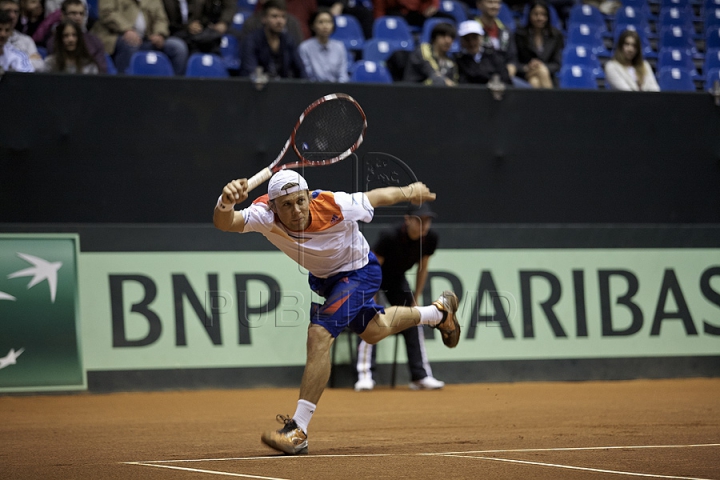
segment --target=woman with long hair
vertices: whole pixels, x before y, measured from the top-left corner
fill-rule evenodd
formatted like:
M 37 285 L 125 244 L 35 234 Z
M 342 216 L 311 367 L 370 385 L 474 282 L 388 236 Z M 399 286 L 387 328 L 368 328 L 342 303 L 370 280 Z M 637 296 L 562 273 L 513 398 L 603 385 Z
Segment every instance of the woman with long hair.
M 515 35 L 519 65 L 518 76 L 522 77 L 535 88 L 553 88 L 554 84 L 553 77 L 560 70 L 564 45 L 564 38 L 562 33 L 551 25 L 549 8 L 547 3 L 543 0 L 535 0 L 530 3 L 528 21 L 526 25 L 516 30 Z
M 632 91 L 661 91 L 650 65 L 643 57 L 640 37 L 635 30 L 625 30 L 620 34 L 613 54 L 613 58 L 606 63 L 605 67 L 606 81 L 610 87 L 617 90 Z
M 51 72 L 88 74 L 98 74 L 99 70 L 97 65 L 89 53 L 85 43 L 83 33 L 81 27 L 72 21 L 67 20 L 61 22 L 56 28 L 54 37 L 55 52 L 47 57 L 45 61 L 46 71 Z

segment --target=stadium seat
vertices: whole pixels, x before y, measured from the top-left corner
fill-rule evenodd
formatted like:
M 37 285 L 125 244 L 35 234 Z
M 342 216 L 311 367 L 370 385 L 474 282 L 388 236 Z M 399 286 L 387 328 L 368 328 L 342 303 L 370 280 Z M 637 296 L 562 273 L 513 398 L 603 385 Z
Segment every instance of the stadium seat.
M 618 25 L 633 25 L 636 31 L 643 31 L 648 39 L 651 37 L 652 31 L 649 25 L 648 20 L 641 9 L 629 6 L 624 6 L 619 8 L 615 16 L 615 30 Z
M 230 26 L 231 29 L 238 33 L 241 31 L 247 18 L 251 16 L 251 12 L 245 11 L 237 11 L 232 18 L 232 22 Z
M 669 48 L 676 49 L 683 49 L 697 58 L 702 58 L 702 54 L 698 54 L 692 32 L 680 26 L 672 26 L 662 29 L 659 39 L 659 49 L 665 49 Z
M 139 51 L 132 55 L 128 69 L 126 73 L 130 75 L 163 76 L 173 76 L 174 72 L 170 60 L 164 53 L 157 51 Z
M 706 73 L 704 86 L 706 91 L 710 91 L 713 87 L 713 86 L 716 81 L 720 82 L 720 68 L 713 68 Z
M 338 40 L 344 43 L 347 50 L 358 51 L 362 49 L 366 40 L 363 33 L 362 28 L 357 18 L 351 15 L 338 15 L 335 19 L 335 28 L 331 36 L 332 39 Z
M 706 12 L 711 9 L 718 8 L 720 8 L 720 0 L 704 0 L 703 2 L 702 9 Z
M 704 15 L 704 31 L 717 27 L 720 27 L 720 6 L 705 10 Z
M 705 43 L 705 47 L 706 51 L 713 49 L 720 48 L 720 27 L 715 27 L 709 28 L 706 32 Z
M 607 27 L 603 15 L 600 10 L 592 6 L 585 4 L 576 4 L 571 8 L 568 20 L 568 25 L 583 24 L 589 25 L 594 28 L 598 29 L 598 32 L 602 35 L 607 32 Z
M 109 54 L 105 53 L 106 64 L 107 68 L 107 74 L 111 75 L 115 75 L 118 73 L 116 67 L 112 58 Z
M 220 49 L 221 47 L 221 55 L 227 69 L 230 70 L 239 70 L 240 66 L 240 53 L 238 39 L 233 35 L 224 35 L 221 40 Z
M 694 31 L 692 10 L 691 8 L 683 9 L 673 7 L 661 10 L 658 20 L 657 27 L 658 30 L 662 30 L 663 28 L 675 26 L 681 27 L 692 32 Z
M 403 17 L 395 16 L 382 16 L 375 19 L 373 25 L 373 38 L 383 40 L 398 42 L 401 47 L 405 49 L 414 49 L 415 43 L 407 21 Z
M 466 10 L 465 4 L 457 0 L 440 0 L 440 11 L 451 15 L 454 17 L 456 24 L 458 24 L 468 19 L 468 14 Z
M 667 49 L 667 48 L 660 51 L 658 57 L 657 70 L 659 71 L 665 68 L 677 68 L 688 71 L 694 79 L 698 79 L 700 77 L 696 69 L 692 56 L 682 49 Z
M 430 43 L 432 30 L 437 24 L 442 23 L 447 23 L 457 27 L 450 19 L 444 18 L 430 18 L 425 20 L 421 33 L 421 42 L 426 43 Z M 456 38 L 451 46 L 450 53 L 460 52 L 459 42 L 457 38 Z
M 242 11 L 252 12 L 256 9 L 257 5 L 257 0 L 237 0 L 236 4 L 237 6 L 237 10 Z
M 591 48 L 598 57 L 609 57 L 610 53 L 606 48 L 601 34 L 597 30 L 586 24 L 576 24 L 571 26 L 566 37 L 566 41 L 567 45 L 584 46 Z
M 720 48 L 710 48 L 705 53 L 705 57 L 703 65 L 703 72 L 705 73 L 715 68 L 720 68 Z
M 366 83 L 392 83 L 392 77 L 384 65 L 374 62 L 365 60 L 361 60 L 356 62 L 352 69 L 352 73 L 350 79 L 351 82 Z
M 210 77 L 217 78 L 225 78 L 229 76 L 226 65 L 221 57 L 216 55 L 211 54 L 195 53 L 189 57 L 186 70 L 186 77 L 199 77 L 206 78 Z
M 378 63 L 385 62 L 395 51 L 403 49 L 398 42 L 387 41 L 385 40 L 380 40 L 373 38 L 365 42 L 362 52 L 362 59 Z
M 514 32 L 516 28 L 516 24 L 513 12 L 508 5 L 502 2 L 497 18 L 501 21 L 510 32 Z
M 674 8 L 685 9 L 692 6 L 690 0 L 660 0 L 660 4 L 661 10 L 667 8 Z
M 562 65 L 565 66 L 580 66 L 591 70 L 594 78 L 604 78 L 604 71 L 600 62 L 596 55 L 592 49 L 582 45 L 574 46 L 570 45 L 563 50 Z
M 661 91 L 683 91 L 694 92 L 696 89 L 693 79 L 689 72 L 682 69 L 674 68 L 667 68 L 660 70 L 657 80 L 660 87 Z
M 570 89 L 586 89 L 597 90 L 598 88 L 596 79 L 591 69 L 578 65 L 564 65 L 559 72 L 559 83 L 561 88 Z

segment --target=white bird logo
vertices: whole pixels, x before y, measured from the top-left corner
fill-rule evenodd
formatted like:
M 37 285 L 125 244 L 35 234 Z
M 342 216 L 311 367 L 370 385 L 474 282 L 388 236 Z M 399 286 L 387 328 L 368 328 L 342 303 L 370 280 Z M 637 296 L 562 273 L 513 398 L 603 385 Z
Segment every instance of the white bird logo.
M 46 279 L 50 289 L 52 303 L 54 303 L 57 289 L 57 272 L 62 265 L 62 262 L 49 262 L 43 259 L 30 255 L 17 252 L 17 255 L 34 266 L 9 274 L 7 278 L 34 276 L 27 287 L 29 289 Z
M 0 357 L 0 370 L 10 365 L 13 365 L 17 363 L 17 358 L 24 352 L 24 348 L 20 348 L 17 352 L 11 348 L 8 354 L 4 357 Z
M 13 296 L 4 292 L 1 292 L 0 290 L 0 300 L 11 300 L 13 301 L 17 299 Z

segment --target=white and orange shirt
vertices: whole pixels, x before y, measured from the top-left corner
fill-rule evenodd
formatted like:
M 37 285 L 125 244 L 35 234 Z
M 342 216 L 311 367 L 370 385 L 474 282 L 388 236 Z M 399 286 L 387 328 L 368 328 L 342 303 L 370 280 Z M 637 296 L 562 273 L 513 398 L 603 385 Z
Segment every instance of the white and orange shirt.
M 244 233 L 253 231 L 263 234 L 270 242 L 316 277 L 327 278 L 338 273 L 360 269 L 368 263 L 369 245 L 359 229 L 357 221 L 370 222 L 374 214 L 374 209 L 365 194 L 361 192 L 350 194 L 342 192 L 317 191 L 311 193 L 311 200 L 309 207 L 311 222 L 306 230 L 298 232 L 287 229 L 270 209 L 268 195 L 264 195 L 256 199 L 249 208 L 241 210 L 245 222 Z

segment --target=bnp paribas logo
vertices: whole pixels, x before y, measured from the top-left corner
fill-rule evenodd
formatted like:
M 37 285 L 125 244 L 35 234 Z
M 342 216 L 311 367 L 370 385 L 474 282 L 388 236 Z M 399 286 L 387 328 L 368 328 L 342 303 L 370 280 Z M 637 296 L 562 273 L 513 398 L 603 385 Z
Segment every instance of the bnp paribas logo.
M 76 267 L 77 237 L 73 235 L 0 235 L 0 390 L 36 390 L 84 388 L 85 376 L 82 366 L 78 339 L 77 272 Z

